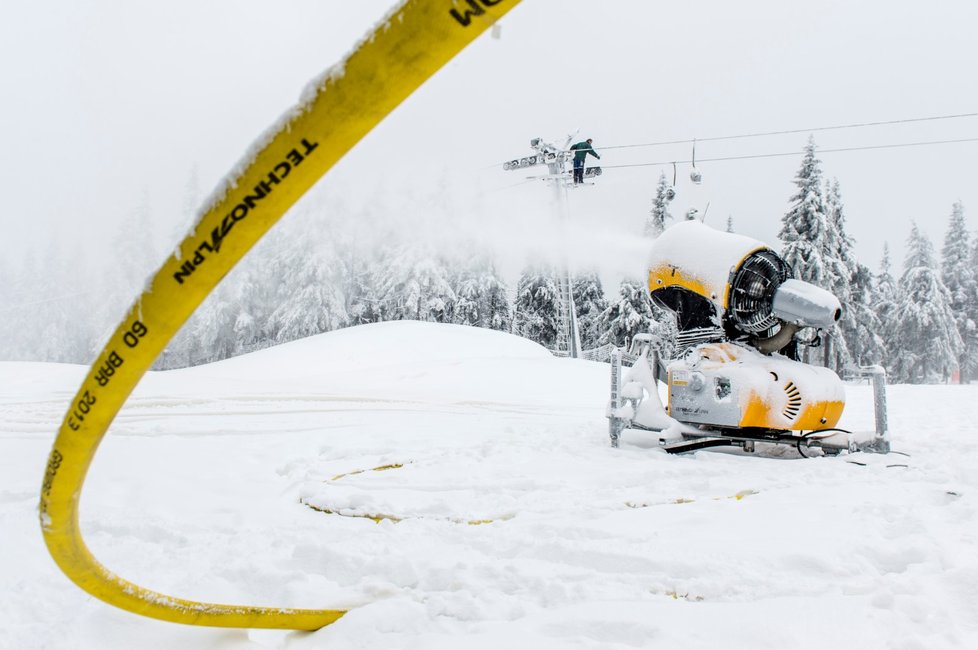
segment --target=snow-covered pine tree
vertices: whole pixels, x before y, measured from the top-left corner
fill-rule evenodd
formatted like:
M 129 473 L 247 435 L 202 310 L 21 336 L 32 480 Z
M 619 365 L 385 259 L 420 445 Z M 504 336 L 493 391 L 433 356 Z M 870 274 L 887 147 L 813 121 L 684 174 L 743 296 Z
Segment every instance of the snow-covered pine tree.
M 32 249 L 17 266 L 0 270 L 0 360 L 19 361 L 41 361 L 71 363 L 89 363 L 92 358 L 90 348 L 97 326 L 86 317 L 93 311 L 92 305 L 98 303 L 99 294 L 87 280 L 85 257 L 80 253 L 66 254 L 59 242 L 53 240 L 43 256 L 38 257 Z
M 795 184 L 799 190 L 791 198 L 792 204 L 790 209 L 783 217 L 779 237 L 783 243 L 782 256 L 793 268 L 797 277 L 816 285 L 825 288 L 829 272 L 826 267 L 825 252 L 828 248 L 827 235 L 830 226 L 823 190 L 823 183 L 820 162 L 816 156 L 816 144 L 811 136 L 805 148 L 805 154 L 800 168 L 796 175 Z
M 416 320 L 434 322 L 452 322 L 452 310 L 457 297 L 451 285 L 450 271 L 443 258 L 430 248 L 419 248 L 418 244 L 401 245 L 389 252 L 379 279 L 381 316 L 383 320 Z
M 509 332 L 512 327 L 512 310 L 509 297 L 509 289 L 506 283 L 497 273 L 494 264 L 487 271 L 483 277 L 482 288 L 484 311 L 488 318 L 485 326 L 490 329 Z
M 181 212 L 179 216 L 171 226 L 167 235 L 167 246 L 175 249 L 181 243 L 192 227 L 196 224 L 198 213 L 202 206 L 203 196 L 201 189 L 198 166 L 193 164 L 186 181 L 181 202 Z
M 144 190 L 139 204 L 131 210 L 113 238 L 114 264 L 102 268 L 97 280 L 101 299 L 93 302 L 89 317 L 91 322 L 98 323 L 98 333 L 93 337 L 91 355 L 97 354 L 125 313 L 132 305 L 163 258 L 162 248 L 154 240 L 154 227 L 149 192 Z
M 885 356 L 885 340 L 882 335 L 884 328 L 877 311 L 877 299 L 873 275 L 869 268 L 858 263 L 851 282 L 849 303 L 845 305 L 842 326 L 850 357 L 850 362 L 858 366 L 882 364 Z
M 644 233 L 646 237 L 654 238 L 663 232 L 666 226 L 666 221 L 673 218 L 668 209 L 671 201 L 669 197 L 670 185 L 667 180 L 665 173 L 661 173 L 657 185 L 652 207 L 646 220 Z
M 198 309 L 193 335 L 198 343 L 201 353 L 196 363 L 208 363 L 229 358 L 234 355 L 236 349 L 235 336 L 235 327 L 240 313 L 231 282 L 222 282 L 205 300 Z
M 115 261 L 116 260 L 114 276 L 116 283 L 114 290 L 120 311 L 129 308 L 140 292 L 163 258 L 161 248 L 154 240 L 154 228 L 150 197 L 148 191 L 144 189 L 140 202 L 129 214 L 127 219 L 121 226 L 114 239 Z
M 556 347 L 558 331 L 560 327 L 558 305 L 559 293 L 554 268 L 527 268 L 519 278 L 513 312 L 513 333 L 536 342 L 552 350 Z
M 454 285 L 456 300 L 453 310 L 454 323 L 504 331 L 509 331 L 511 327 L 511 316 L 506 284 L 498 275 L 490 258 L 485 255 L 473 257 L 469 263 L 463 265 L 455 278 Z
M 823 191 L 822 174 L 814 140 L 811 136 L 805 148 L 805 154 L 795 180 L 798 191 L 791 198 L 792 204 L 790 210 L 783 216 L 779 237 L 784 243 L 781 256 L 793 267 L 795 277 L 831 291 L 834 285 L 841 285 L 845 282 L 840 277 L 840 264 L 836 258 L 837 246 L 831 212 L 836 208 L 831 202 L 838 198 L 827 199 Z M 835 351 L 840 351 L 843 358 L 847 357 L 845 342 L 837 332 L 837 328 L 833 328 L 833 340 Z M 823 362 L 824 354 L 812 355 L 805 349 L 804 360 Z M 829 360 L 830 365 L 834 362 L 834 358 Z M 846 296 L 839 296 L 842 302 Z
M 608 307 L 600 279 L 595 272 L 579 273 L 574 278 L 572 284 L 572 291 L 577 317 L 582 349 L 586 350 L 598 347 L 602 331 L 600 327 L 600 316 Z
M 846 230 L 845 212 L 838 180 L 834 179 L 831 183 L 826 182 L 825 203 L 829 226 L 826 231 L 824 256 L 826 275 L 823 286 L 840 300 L 843 311 L 842 319 L 831 331 L 834 357 L 834 370 L 841 371 L 843 367 L 862 355 L 862 351 L 855 348 L 860 338 L 859 331 L 861 325 L 858 319 L 866 314 L 855 302 L 852 286 L 853 279 L 858 271 L 858 263 L 855 258 L 853 240 Z
M 48 280 L 46 288 L 39 296 L 41 303 L 32 310 L 32 316 L 45 331 L 41 338 L 42 346 L 47 350 L 43 358 L 52 361 L 85 364 L 91 363 L 93 356 L 90 351 L 94 342 L 97 324 L 87 318 L 93 310 L 91 306 L 100 296 L 86 281 L 88 274 L 88 260 L 83 251 L 67 252 L 61 243 L 55 243 L 49 252 L 44 266 Z M 108 326 L 113 327 L 118 324 L 114 322 Z
M 337 253 L 341 286 L 345 302 L 344 308 L 347 315 L 347 327 L 377 322 L 381 318 L 379 306 L 377 268 L 372 252 L 362 249 L 355 240 L 337 248 Z
M 263 338 L 258 331 L 262 324 L 255 315 L 254 305 L 243 305 L 245 291 L 242 277 L 246 272 L 245 267 L 238 267 L 231 272 L 205 300 L 176 334 L 153 365 L 154 370 L 163 370 L 187 367 L 214 362 L 262 347 L 254 342 Z M 242 264 L 254 264 L 254 259 L 249 259 Z
M 976 286 L 970 297 L 969 320 L 975 324 L 975 328 L 971 330 L 972 336 L 971 340 L 966 343 L 971 352 L 965 356 L 965 365 L 962 369 L 963 377 L 966 377 L 969 382 L 978 378 L 978 286 Z M 976 235 L 971 250 L 971 265 L 974 270 L 978 277 L 978 235 Z
M 299 273 L 290 270 L 301 264 L 307 254 L 302 248 L 302 244 L 293 242 L 290 228 L 277 227 L 255 247 L 251 253 L 223 279 L 215 292 L 211 294 L 176 334 L 153 367 L 159 369 L 186 367 L 215 361 L 267 347 L 275 343 L 282 321 L 272 322 L 271 316 L 276 309 L 287 303 L 295 288 L 292 282 Z
M 907 244 L 907 254 L 900 282 L 900 291 L 896 309 L 895 355 L 891 362 L 895 382 L 918 383 L 946 381 L 954 368 L 963 345 L 955 322 L 950 293 L 943 283 L 937 268 L 932 245 L 914 223 Z
M 726 228 L 726 232 L 730 233 L 734 233 L 733 220 L 733 219 L 732 215 L 728 215 Z
M 636 334 L 645 333 L 652 335 L 654 344 L 662 354 L 668 357 L 672 354 L 672 347 L 675 340 L 675 322 L 672 315 L 652 305 L 644 281 L 625 278 L 620 284 L 617 298 L 609 301 L 609 307 L 599 316 L 598 327 L 602 333 L 599 341 L 600 345 L 610 343 L 618 347 L 628 349 Z
M 335 268 L 335 260 L 329 251 L 324 251 L 323 246 L 306 237 L 299 237 L 287 254 L 288 264 L 281 260 L 278 265 L 283 271 L 280 279 L 284 290 L 277 306 L 269 317 L 269 329 L 275 332 L 275 341 L 286 342 L 341 328 L 347 321 L 344 298 L 339 290 L 338 274 Z
M 898 353 L 895 343 L 895 334 L 898 326 L 897 317 L 897 294 L 896 283 L 893 277 L 888 243 L 884 242 L 879 271 L 875 277 L 875 291 L 873 295 L 872 308 L 880 323 L 880 335 L 883 340 L 882 364 L 892 376 L 892 361 Z
M 976 353 L 976 323 L 974 317 L 976 297 L 978 297 L 978 278 L 973 264 L 968 231 L 965 224 L 964 205 L 959 201 L 953 204 L 942 252 L 941 277 L 951 296 L 950 306 L 953 313 L 958 332 L 964 344 L 958 359 L 958 366 L 962 374 L 961 381 L 967 382 L 971 370 L 975 365 L 973 357 Z

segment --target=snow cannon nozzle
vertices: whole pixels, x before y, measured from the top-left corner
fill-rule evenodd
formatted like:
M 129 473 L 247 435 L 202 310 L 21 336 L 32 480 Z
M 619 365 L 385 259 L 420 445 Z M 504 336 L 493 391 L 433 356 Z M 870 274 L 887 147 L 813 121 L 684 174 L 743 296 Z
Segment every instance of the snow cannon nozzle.
M 774 314 L 783 321 L 804 327 L 829 328 L 841 318 L 842 310 L 838 298 L 831 293 L 810 283 L 795 279 L 788 279 L 783 282 L 774 293 L 772 308 Z

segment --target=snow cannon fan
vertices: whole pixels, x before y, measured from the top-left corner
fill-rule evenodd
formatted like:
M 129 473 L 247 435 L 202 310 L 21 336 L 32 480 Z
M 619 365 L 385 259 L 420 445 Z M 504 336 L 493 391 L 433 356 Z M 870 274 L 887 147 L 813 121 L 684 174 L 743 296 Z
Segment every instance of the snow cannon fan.
M 755 239 L 713 229 L 697 220 L 675 223 L 653 242 L 649 271 L 649 291 L 653 303 L 676 316 L 674 340 L 664 342 L 649 335 L 637 335 L 632 351 L 638 359 L 613 392 L 609 414 L 613 444 L 617 444 L 617 436 L 625 427 L 660 431 L 660 443 L 670 451 L 686 451 L 703 447 L 734 444 L 753 451 L 755 441 L 823 447 L 829 454 L 852 448 L 848 435 L 835 429 L 846 403 L 841 379 L 833 371 L 798 361 L 796 334 L 804 328 L 827 329 L 841 318 L 841 303 L 829 292 L 792 277 L 791 267 L 774 251 Z M 665 410 L 658 396 L 657 379 L 668 385 L 668 401 Z

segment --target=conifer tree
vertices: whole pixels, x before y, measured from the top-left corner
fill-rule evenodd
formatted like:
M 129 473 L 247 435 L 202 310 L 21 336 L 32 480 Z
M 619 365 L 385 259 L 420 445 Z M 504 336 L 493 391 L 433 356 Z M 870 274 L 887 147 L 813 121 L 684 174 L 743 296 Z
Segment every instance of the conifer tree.
M 512 311 L 509 298 L 509 290 L 507 285 L 496 273 L 495 267 L 491 267 L 483 277 L 482 289 L 484 312 L 487 316 L 485 327 L 499 331 L 510 331 L 512 326 Z
M 969 329 L 970 339 L 964 342 L 969 352 L 965 356 L 965 364 L 962 370 L 963 380 L 971 381 L 978 377 L 978 285 L 970 294 L 968 313 L 970 324 Z M 975 270 L 976 276 L 978 276 L 978 235 L 975 236 L 971 251 L 971 268 Z
M 16 268 L 12 266 L 0 270 L 0 360 L 65 362 L 70 363 L 89 363 L 92 359 L 91 346 L 99 324 L 89 319 L 100 299 L 96 285 L 89 280 L 84 256 L 76 252 L 69 256 L 59 242 L 52 240 L 44 255 L 39 258 L 32 249 Z
M 518 282 L 515 302 L 513 312 L 513 333 L 536 342 L 552 350 L 556 348 L 559 328 L 560 328 L 558 303 L 559 293 L 554 268 L 527 268 L 521 275 Z
M 323 251 L 322 246 L 315 245 L 307 238 L 302 238 L 287 252 L 289 263 L 280 260 L 279 268 L 284 269 L 280 276 L 281 284 L 284 290 L 276 307 L 269 317 L 269 329 L 275 332 L 275 340 L 282 343 L 341 328 L 348 320 L 344 307 L 344 298 L 338 289 L 338 274 L 333 267 L 332 256 Z M 257 328 L 248 319 L 254 317 L 245 310 L 241 310 L 249 316 L 238 326 L 241 333 L 251 332 L 253 336 Z M 248 304 L 244 299 L 239 304 Z
M 872 305 L 873 310 L 879 320 L 880 326 L 879 332 L 883 342 L 882 352 L 883 356 L 882 363 L 892 375 L 892 361 L 898 352 L 895 345 L 895 335 L 897 328 L 897 295 L 896 284 L 892 274 L 892 268 L 888 243 L 884 242 L 879 272 L 875 275 L 875 288 Z
M 895 313 L 896 329 L 894 337 L 895 353 L 891 363 L 896 381 L 915 383 L 946 381 L 955 366 L 963 344 L 959 335 L 951 307 L 951 296 L 940 277 L 931 243 L 914 223 L 907 245 L 907 254 L 900 282 L 900 291 Z
M 779 237 L 783 243 L 782 257 L 790 264 L 798 278 L 824 288 L 829 272 L 826 267 L 825 252 L 828 248 L 829 221 L 823 189 L 823 183 L 820 162 L 816 156 L 816 147 L 814 139 L 810 138 L 805 149 L 805 154 L 800 168 L 796 175 L 795 184 L 799 190 L 791 197 L 792 204 L 790 210 L 784 215 Z
M 859 366 L 882 364 L 885 356 L 885 340 L 882 334 L 884 327 L 876 308 L 877 300 L 873 275 L 869 268 L 858 263 L 850 287 L 849 302 L 844 307 L 844 313 L 841 326 L 849 355 L 849 361 Z
M 966 381 L 974 364 L 972 358 L 975 354 L 976 324 L 974 319 L 975 303 L 978 290 L 978 278 L 973 264 L 968 232 L 965 224 L 964 209 L 962 202 L 954 202 L 942 251 L 941 277 L 951 296 L 950 306 L 954 316 L 957 330 L 964 344 L 958 359 L 958 367 L 962 374 L 962 381 Z
M 449 270 L 444 260 L 431 249 L 423 249 L 415 245 L 402 245 L 390 252 L 379 281 L 380 295 L 380 308 L 383 320 L 415 320 L 433 322 L 452 322 L 452 309 L 457 297 L 451 285 Z
M 646 237 L 656 238 L 663 232 L 666 226 L 666 221 L 673 218 L 668 209 L 671 201 L 671 192 L 674 192 L 667 180 L 665 173 L 661 173 L 657 185 L 652 207 L 646 220 L 644 233 Z
M 626 278 L 620 283 L 617 299 L 610 300 L 608 308 L 599 316 L 599 327 L 602 333 L 599 342 L 603 344 L 610 343 L 618 347 L 628 349 L 636 334 L 645 333 L 650 334 L 656 347 L 667 357 L 671 354 L 672 343 L 675 339 L 675 322 L 671 315 L 651 304 L 644 281 Z
M 201 363 L 208 363 L 229 358 L 234 355 L 236 349 L 235 336 L 235 325 L 240 313 L 233 293 L 233 283 L 222 282 L 204 301 L 198 311 L 199 315 L 193 335 L 198 341 L 201 351 L 201 356 L 197 361 Z
M 488 256 L 476 256 L 470 263 L 465 264 L 455 279 L 455 287 L 456 300 L 453 311 L 455 323 L 504 331 L 511 329 L 511 317 L 506 285 L 497 274 L 494 266 Z
M 601 282 L 596 272 L 578 274 L 573 280 L 572 290 L 581 340 L 581 347 L 585 350 L 597 347 L 602 333 L 600 322 L 601 315 L 608 307 Z
M 337 248 L 337 261 L 341 291 L 345 301 L 344 310 L 347 316 L 346 326 L 354 326 L 377 322 L 381 319 L 378 291 L 378 266 L 371 251 L 365 250 L 354 239 Z
M 860 343 L 867 342 L 860 332 L 863 323 L 859 319 L 865 319 L 867 305 L 857 303 L 853 291 L 852 284 L 860 266 L 855 258 L 853 238 L 847 233 L 845 212 L 838 180 L 834 180 L 826 185 L 826 209 L 828 221 L 824 242 L 826 248 L 822 251 L 826 273 L 822 286 L 838 298 L 842 306 L 842 318 L 832 329 L 832 335 L 835 369 L 840 372 L 841 368 L 864 354 L 859 347 Z

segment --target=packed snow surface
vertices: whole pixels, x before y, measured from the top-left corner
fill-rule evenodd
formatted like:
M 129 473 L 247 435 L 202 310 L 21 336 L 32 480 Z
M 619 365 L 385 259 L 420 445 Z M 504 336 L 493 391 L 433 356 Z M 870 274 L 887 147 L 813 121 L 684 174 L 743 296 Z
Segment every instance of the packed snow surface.
M 86 369 L 72 365 L 0 363 L 0 648 L 114 649 L 373 648 L 978 648 L 978 445 L 975 434 L 976 386 L 891 386 L 888 401 L 894 448 L 910 455 L 799 458 L 793 453 L 742 454 L 707 451 L 676 457 L 660 452 L 650 435 L 626 432 L 619 450 L 609 447 L 605 411 L 609 385 L 608 365 L 553 357 L 537 345 L 506 334 L 456 326 L 399 322 L 343 330 L 207 366 L 148 375 L 118 417 L 98 452 L 82 497 L 81 526 L 96 557 L 120 575 L 162 593 L 209 602 L 351 609 L 338 623 L 313 633 L 195 628 L 146 619 L 105 605 L 71 584 L 48 558 L 35 511 L 46 456 L 63 412 Z M 871 388 L 852 385 L 842 427 L 873 428 Z

